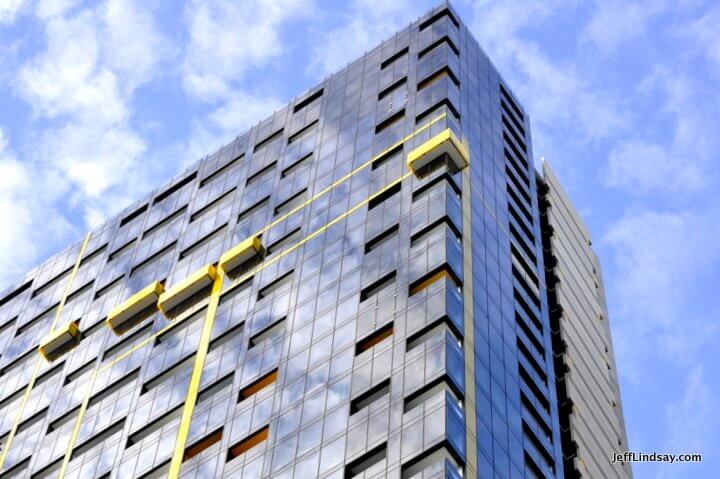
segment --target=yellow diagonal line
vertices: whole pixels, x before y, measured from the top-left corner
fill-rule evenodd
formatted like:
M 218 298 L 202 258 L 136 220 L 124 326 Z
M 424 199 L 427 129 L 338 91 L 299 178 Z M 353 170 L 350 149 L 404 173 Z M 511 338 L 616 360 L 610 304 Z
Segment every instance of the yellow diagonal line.
M 86 392 L 77 417 L 66 451 L 61 468 L 58 475 L 58 478 L 63 478 L 67 467 L 71 459 L 73 448 L 79 434 L 84 415 L 88 407 L 92 389 L 99 373 L 99 369 L 95 368 L 86 388 Z
M 218 304 L 224 276 L 224 272 L 219 268 L 213 285 L 207 312 L 196 355 L 195 361 L 181 420 L 177 435 L 176 442 L 170 466 L 168 478 L 175 479 L 179 476 L 184 455 L 185 447 L 191 424 L 191 420 L 196 402 L 205 361 L 208 351 Z
M 284 251 L 259 265 L 236 281 L 228 290 L 232 289 L 254 275 L 325 231 L 403 180 L 413 174 L 407 172 L 378 191 Z M 99 367 L 93 377 L 85 395 L 67 451 L 59 477 L 62 478 L 69 461 L 87 406 L 94 381 L 97 374 L 113 366 L 147 344 L 159 335 L 172 328 L 178 321 L 173 321 L 161 330 L 141 342 L 109 363 Z M 170 477 L 176 477 L 179 473 L 193 410 L 196 400 L 202 368 L 201 364 L 194 393 L 189 390 L 184 409 L 171 465 Z M 433 124 L 445 117 L 444 113 L 437 118 L 423 126 L 352 171 L 321 191 L 305 202 L 263 228 L 257 234 L 264 232 L 317 199 L 364 168 L 369 166 L 388 151 L 396 148 Z M 199 363 L 205 330 L 208 326 L 211 334 L 216 310 L 219 303 L 219 297 L 222 290 L 222 281 L 216 278 L 210 300 L 201 342 L 196 359 L 196 368 Z M 209 335 L 208 342 L 202 355 L 203 366 L 209 343 Z M 225 278 L 222 269 L 218 267 L 218 278 Z M 190 386 L 193 389 L 193 378 L 195 378 L 195 367 Z M 187 412 L 187 426 L 183 425 Z
M 346 181 L 358 172 L 368 167 L 388 152 L 404 144 L 404 143 L 441 120 L 448 115 L 444 112 L 436 118 L 417 129 L 402 139 L 373 157 L 319 192 L 312 197 L 262 228 L 252 236 L 259 235 L 267 231 L 271 228 L 324 195 L 340 184 Z
M 285 250 L 280 254 L 269 259 L 264 262 L 255 269 L 245 274 L 234 282 L 225 292 L 226 293 L 241 284 L 261 270 L 273 264 L 279 260 L 285 255 L 290 253 L 298 248 L 308 241 L 316 237 L 334 225 L 374 199 L 382 194 L 387 190 L 391 188 L 414 173 L 408 172 L 388 184 L 380 190 L 359 203 L 352 208 L 337 217 L 328 223 Z
M 25 390 L 22 400 L 6 442 L 3 446 L 2 453 L 0 456 L 0 471 L 2 471 L 12 443 L 16 434 L 22 415 L 35 383 L 43 360 L 39 358 L 36 363 L 31 377 Z M 55 315 L 49 334 L 55 330 L 57 323 L 60 317 L 68 295 L 78 270 L 83 256 L 91 235 L 91 233 L 87 233 L 84 239 L 74 266 Z

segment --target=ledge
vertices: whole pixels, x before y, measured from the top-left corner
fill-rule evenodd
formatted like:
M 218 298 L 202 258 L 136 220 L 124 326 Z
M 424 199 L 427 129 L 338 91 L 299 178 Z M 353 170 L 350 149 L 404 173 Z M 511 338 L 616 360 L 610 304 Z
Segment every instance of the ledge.
M 76 322 L 69 322 L 49 334 L 41 343 L 39 347 L 39 352 L 47 361 L 51 362 L 59 358 L 66 352 L 74 347 L 78 342 L 80 338 L 80 332 Z
M 199 291 L 210 285 L 215 279 L 217 274 L 216 267 L 210 263 L 189 276 L 160 295 L 158 303 L 159 309 L 164 313 L 166 313 Z
M 417 172 L 443 154 L 447 154 L 451 162 L 455 169 L 460 170 L 466 167 L 469 163 L 469 151 L 465 145 L 460 141 L 452 131 L 448 128 L 428 140 L 408 154 L 407 160 L 407 164 L 410 170 L 417 174 Z
M 135 316 L 156 303 L 161 295 L 164 291 L 164 287 L 162 283 L 156 281 L 133 295 L 125 301 L 111 310 L 107 317 L 106 324 L 115 332 L 120 327 Z
M 219 262 L 220 267 L 226 272 L 230 271 L 254 257 L 263 255 L 265 250 L 259 237 L 257 236 L 253 236 L 246 239 L 222 255 Z

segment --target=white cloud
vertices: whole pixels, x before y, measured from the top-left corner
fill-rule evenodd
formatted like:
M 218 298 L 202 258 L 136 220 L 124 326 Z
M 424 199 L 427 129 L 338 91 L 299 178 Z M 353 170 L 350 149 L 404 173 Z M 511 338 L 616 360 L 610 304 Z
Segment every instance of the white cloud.
M 219 129 L 224 129 L 228 131 L 240 132 L 252 126 L 258 119 L 269 116 L 274 111 L 283 106 L 282 102 L 275 98 L 251 95 L 243 91 L 233 92 L 233 95 L 227 101 L 209 114 L 210 121 Z
M 39 3 L 36 10 L 45 34 L 46 48 L 22 64 L 12 82 L 17 95 L 32 108 L 33 116 L 27 136 L 32 140 L 23 151 L 23 163 L 6 160 L 3 167 L 14 173 L 15 183 L 4 188 L 3 207 L 0 229 L 13 231 L 12 244 L 25 251 L 17 254 L 18 271 L 23 271 L 78 233 L 74 229 L 83 230 L 96 225 L 149 188 L 148 180 L 155 165 L 139 168 L 147 147 L 145 141 L 131 125 L 132 103 L 136 89 L 155 78 L 163 61 L 173 52 L 156 27 L 152 11 L 140 4 L 128 1 L 111 0 L 78 10 L 71 2 L 53 5 Z M 6 212 L 12 206 L 23 212 L 23 218 L 17 218 Z M 33 178 L 21 186 L 17 178 Z M 51 238 L 38 243 L 37 237 Z
M 280 29 L 285 23 L 297 18 L 309 10 L 311 4 L 305 0 L 285 0 L 270 2 L 256 0 L 241 2 L 216 0 L 208 2 L 191 1 L 185 14 L 189 24 L 189 42 L 183 66 L 184 74 L 184 87 L 190 95 L 203 101 L 222 101 L 233 95 L 239 81 L 249 69 L 265 65 L 285 51 L 280 36 Z
M 699 191 L 710 186 L 717 176 L 716 153 L 720 148 L 714 129 L 715 106 L 703 94 L 704 89 L 697 84 L 695 80 L 668 68 L 659 66 L 641 82 L 639 92 L 649 96 L 659 92 L 658 102 L 661 106 L 657 112 L 668 116 L 669 134 L 660 134 L 657 141 L 642 138 L 642 131 L 636 131 L 636 138 L 621 141 L 610 152 L 605 181 L 608 186 L 623 188 L 634 194 L 656 191 L 688 194 Z
M 481 0 L 473 4 L 474 14 L 469 26 L 476 38 L 512 87 L 524 101 L 533 119 L 533 124 L 535 151 L 541 155 L 549 154 L 560 161 L 568 143 L 586 142 L 605 139 L 624 129 L 629 124 L 629 116 L 617 99 L 607 94 L 606 85 L 598 84 L 595 77 L 584 73 L 578 68 L 576 60 L 563 63 L 554 61 L 542 51 L 539 45 L 525 38 L 524 30 L 537 27 L 561 11 L 574 7 L 574 0 L 557 0 L 549 2 L 518 0 L 507 2 L 494 2 L 487 0 Z M 555 146 L 553 142 L 561 142 L 563 146 Z
M 653 0 L 636 2 L 615 1 L 602 0 L 595 3 L 596 12 L 585 27 L 581 37 L 593 44 L 599 52 L 608 55 L 616 53 L 620 47 L 630 41 L 639 39 L 644 36 L 653 17 L 666 10 L 665 2 Z
M 282 39 L 283 27 L 313 10 L 313 0 L 283 0 L 276 2 L 267 2 L 256 0 L 245 2 L 236 2 L 224 0 L 214 0 L 209 2 L 192 1 L 186 6 L 185 17 L 188 24 L 189 37 L 182 63 L 182 79 L 184 89 L 190 98 L 208 107 L 203 115 L 197 115 L 193 120 L 193 130 L 189 139 L 171 148 L 178 151 L 186 164 L 197 159 L 265 117 L 281 106 L 282 102 L 274 96 L 262 93 L 262 84 L 253 93 L 242 84 L 249 73 L 267 66 L 288 50 Z
M 0 289 L 21 277 L 27 270 L 41 256 L 40 245 L 58 246 L 68 235 L 72 229 L 68 223 L 54 209 L 46 208 L 41 198 L 36 195 L 36 190 L 39 186 L 37 172 L 27 165 L 19 161 L 8 145 L 8 138 L 0 127 L 0 252 Z M 43 211 L 42 215 L 32 213 Z M 37 241 L 42 236 L 44 241 Z
M 16 16 L 24 5 L 25 1 L 23 0 L 0 0 L 0 25 L 5 24 L 12 24 L 15 20 Z
M 691 363 L 703 346 L 717 336 L 718 328 L 711 319 L 714 313 L 711 309 L 699 312 L 694 307 L 695 285 L 703 284 L 716 269 L 720 256 L 717 239 L 720 235 L 720 215 L 717 211 L 704 214 L 685 212 L 658 212 L 637 208 L 611 226 L 602 241 L 612 250 L 612 273 L 607 282 L 609 299 L 614 308 L 610 311 L 616 349 L 623 372 L 634 380 L 658 365 L 654 361 L 660 357 L 685 365 Z
M 702 453 L 706 461 L 717 453 L 720 424 L 715 406 L 719 399 L 712 386 L 712 379 L 708 378 L 702 366 L 696 365 L 687 373 L 682 396 L 676 401 L 667 405 L 665 421 L 667 425 L 667 435 L 663 444 L 664 450 L 670 453 Z M 692 474 L 699 464 L 687 463 L 683 464 L 679 463 L 660 469 L 659 478 L 682 477 L 698 477 L 697 473 Z
M 606 182 L 609 186 L 624 188 L 635 194 L 642 194 L 654 190 L 679 191 L 696 190 L 706 185 L 706 179 L 701 169 L 688 158 L 679 157 L 673 152 L 661 145 L 640 140 L 632 139 L 620 143 L 610 152 Z
M 406 0 L 400 0 L 391 2 L 371 0 L 354 0 L 345 14 L 332 16 L 332 23 L 338 26 L 327 31 L 312 52 L 309 70 L 324 76 L 332 73 L 346 65 L 350 61 L 354 60 L 396 31 L 407 25 L 409 21 L 429 9 L 430 4 L 426 2 L 413 2 Z
M 681 42 L 692 41 L 694 48 L 687 48 L 684 54 L 702 54 L 714 67 L 714 73 L 716 76 L 720 75 L 720 37 L 717 33 L 717 25 L 720 24 L 720 7 L 715 7 L 702 12 L 700 16 L 686 23 L 681 23 L 675 26 L 673 30 L 676 38 Z

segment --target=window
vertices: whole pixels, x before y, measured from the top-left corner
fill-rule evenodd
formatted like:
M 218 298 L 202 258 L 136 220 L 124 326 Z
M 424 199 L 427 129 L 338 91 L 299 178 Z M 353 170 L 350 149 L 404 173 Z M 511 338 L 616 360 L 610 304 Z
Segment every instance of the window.
M 123 418 L 78 446 L 74 448 L 71 455 L 71 460 L 87 452 L 113 435 L 123 430 L 125 421 L 125 418 Z
M 457 464 L 462 464 L 462 461 L 457 458 L 447 440 L 442 442 L 423 452 L 401 466 L 401 479 L 410 479 L 416 477 L 425 469 L 435 464 L 449 462 L 455 469 L 457 473 L 449 477 L 462 477 L 462 468 Z
M 278 334 L 282 333 L 285 329 L 286 318 L 283 317 L 275 321 L 251 337 L 249 341 L 249 349 L 257 346 L 268 339 Z
M 237 157 L 231 161 L 222 166 L 218 169 L 203 178 L 200 183 L 200 189 L 213 181 L 213 180 L 228 171 L 240 165 L 244 157 L 244 152 Z
M 419 31 L 422 31 L 430 26 L 442 18 L 446 17 L 459 29 L 459 22 L 451 12 L 449 9 L 445 8 L 420 24 Z
M 301 228 L 297 228 L 283 236 L 273 243 L 267 247 L 267 254 L 270 255 L 277 251 L 281 250 L 283 248 L 300 240 L 301 236 Z
M 74 265 L 71 265 L 63 271 L 43 284 L 37 287 L 32 293 L 32 298 L 34 298 L 46 291 L 50 289 L 68 276 L 74 268 Z
M 241 402 L 256 394 L 260 391 L 268 387 L 276 382 L 278 374 L 278 369 L 276 368 L 271 371 L 263 375 L 246 386 L 241 389 L 238 396 L 238 402 Z
M 121 221 L 119 226 L 122 227 L 127 224 L 131 222 L 147 211 L 148 207 L 147 203 L 142 206 L 136 210 L 124 217 Z
M 354 414 L 365 408 L 371 404 L 379 400 L 390 393 L 390 379 L 388 378 L 358 396 L 351 400 L 350 409 L 350 415 Z
M 453 398 L 459 402 L 462 395 L 448 375 L 444 375 L 432 381 L 411 394 L 404 399 L 404 414 L 421 405 L 426 401 L 442 391 L 449 392 Z
M 191 369 L 195 360 L 195 353 L 193 353 L 172 365 L 144 383 L 141 389 L 141 394 L 145 394 L 155 388 L 163 384 L 167 380 L 173 377 L 177 374 Z
M 288 140 L 288 145 L 292 144 L 299 139 L 305 134 L 313 129 L 317 128 L 318 120 L 315 120 L 310 123 L 291 135 Z
M 365 244 L 365 253 L 367 254 L 374 250 L 379 249 L 382 245 L 386 244 L 394 238 L 398 237 L 399 233 L 399 224 L 395 224 L 383 232 L 379 234 L 370 240 Z
M 305 203 L 306 193 L 307 195 L 307 189 L 304 189 L 288 198 L 275 207 L 274 211 L 274 215 L 277 216 L 290 213 L 300 207 Z
M 510 94 L 506 88 L 502 85 L 501 83 L 499 87 L 504 100 L 509 104 L 520 119 L 524 121 L 524 115 L 522 111 L 515 102 Z
M 171 186 L 163 192 L 158 194 L 154 199 L 153 204 L 157 204 L 161 202 L 169 197 L 174 193 L 178 191 L 187 185 L 194 181 L 197 176 L 197 170 L 183 179 L 179 181 L 174 185 Z
M 258 445 L 266 441 L 268 437 L 269 427 L 265 426 L 256 432 L 250 435 L 229 448 L 228 452 L 227 461 L 229 461 L 243 454 Z
M 404 119 L 405 110 L 404 108 L 377 124 L 375 131 L 376 135 L 383 131 L 388 129 L 394 125 L 400 122 Z
M 237 188 L 233 188 L 228 191 L 209 203 L 191 215 L 190 220 L 191 223 L 198 220 L 200 218 L 227 203 L 229 203 Z
M 186 248 L 180 252 L 179 259 L 181 260 L 190 256 L 194 253 L 200 250 L 214 241 L 220 239 L 221 241 L 224 239 L 224 235 L 227 224 L 224 224 L 204 237 L 200 239 Z
M 374 448 L 347 465 L 345 469 L 345 479 L 350 479 L 362 473 L 374 465 L 386 459 L 387 455 L 387 443 L 383 443 L 383 444 Z
M 393 64 L 393 63 L 409 53 L 409 47 L 406 47 L 400 50 L 386 59 L 382 61 L 380 66 L 382 70 Z
M 449 331 L 456 339 L 461 337 L 462 336 L 457 329 L 448 316 L 444 316 L 439 319 L 431 323 L 415 333 L 409 335 L 406 341 L 406 352 L 410 351 L 416 347 L 422 344 L 429 339 L 445 332 Z M 458 339 L 458 344 L 461 341 Z
M 283 135 L 284 129 L 283 127 L 275 132 L 266 137 L 262 140 L 255 144 L 253 152 L 257 152 L 260 149 L 269 144 L 273 141 L 279 139 Z
M 149 323 L 134 333 L 126 337 L 111 347 L 105 350 L 103 357 L 103 361 L 119 356 L 125 352 L 130 350 L 138 340 L 138 342 L 145 337 L 150 335 L 152 331 L 152 323 Z
M 199 454 L 213 445 L 221 441 L 222 438 L 223 428 L 221 427 L 189 446 L 184 450 L 183 461 L 184 462 Z
M 89 400 L 87 408 L 89 409 L 94 405 L 99 403 L 113 394 L 119 392 L 124 387 L 134 382 L 138 379 L 140 371 L 139 367 L 109 385 L 91 397 Z
M 446 263 L 422 276 L 422 277 L 410 284 L 409 289 L 409 295 L 411 296 L 418 293 L 432 284 L 444 278 L 448 278 L 458 287 L 460 287 L 461 283 L 449 266 Z
M 246 187 L 256 182 L 265 177 L 265 175 L 271 172 L 276 168 L 277 164 L 277 159 L 268 165 L 253 173 L 249 175 L 246 181 Z
M 454 224 L 447 215 L 446 215 L 423 228 L 412 235 L 410 244 L 411 248 L 416 245 L 425 238 L 431 235 L 440 228 L 444 229 L 447 228 L 454 234 L 458 241 L 461 236 Z
M 258 293 L 258 300 L 259 300 L 270 295 L 274 292 L 291 283 L 294 275 L 294 270 L 289 271 L 278 278 L 262 288 Z
M 281 171 L 281 178 L 284 178 L 299 170 L 308 165 L 309 165 L 313 157 L 313 153 L 310 152 L 293 163 Z
M 415 119 L 416 126 L 420 126 L 425 120 L 432 118 L 439 117 L 442 112 L 446 109 L 454 116 L 457 121 L 461 118 L 459 113 L 449 99 L 444 98 L 417 115 Z
M 419 91 L 430 86 L 444 78 L 448 78 L 457 86 L 459 86 L 459 81 L 455 75 L 449 67 L 446 66 L 441 69 L 418 82 L 417 86 L 417 90 Z
M 374 282 L 368 286 L 362 289 L 360 296 L 360 302 L 364 301 L 377 294 L 381 291 L 389 287 L 395 283 L 396 277 L 396 271 L 392 271 Z
M 293 113 L 296 113 L 305 108 L 316 100 L 322 97 L 324 91 L 322 88 L 317 91 L 311 94 L 304 99 L 300 101 L 295 105 L 293 109 Z
M 393 196 L 401 191 L 401 182 L 397 182 L 380 193 L 376 194 L 372 196 L 368 203 L 368 210 L 372 210 Z
M 260 210 L 268 204 L 270 197 L 266 196 L 252 205 L 247 208 L 240 213 L 238 219 L 238 223 L 249 217 L 254 213 Z
M 401 89 L 406 86 L 407 82 L 407 78 L 405 77 L 396 81 L 381 91 L 379 92 L 378 99 L 380 101 L 387 97 L 391 95 L 396 91 Z
M 371 164 L 371 171 L 379 168 L 383 165 L 398 157 L 402 154 L 403 148 L 403 144 L 401 143 L 387 151 L 374 158 Z
M 420 59 L 442 45 L 446 45 L 456 54 L 454 55 L 459 55 L 459 50 L 452 40 L 448 36 L 444 36 L 431 44 L 422 50 L 418 54 L 418 59 Z
M 381 327 L 371 334 L 360 341 L 356 344 L 356 356 L 368 350 L 388 338 L 392 337 L 394 329 L 393 321 Z

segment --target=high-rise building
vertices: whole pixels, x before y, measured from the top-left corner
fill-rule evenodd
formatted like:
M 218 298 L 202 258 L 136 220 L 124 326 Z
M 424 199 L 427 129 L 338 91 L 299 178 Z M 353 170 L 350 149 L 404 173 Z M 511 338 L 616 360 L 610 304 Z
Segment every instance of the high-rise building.
M 542 163 L 542 178 L 538 178 L 539 184 L 542 240 L 546 267 L 545 273 L 555 361 L 555 375 L 566 478 L 590 477 L 629 478 L 631 474 L 629 463 L 613 465 L 607 460 L 612 451 L 622 453 L 628 449 L 603 284 L 599 260 L 592 249 L 590 236 L 582 220 L 547 162 Z
M 630 471 L 608 463 L 612 451 L 626 447 L 599 268 L 576 216 L 551 173 L 539 179 L 533 168 L 528 116 L 451 6 L 442 4 L 358 59 L 32 271 L 0 297 L 0 477 L 118 478 L 199 477 L 260 478 L 496 478 L 627 477 Z

